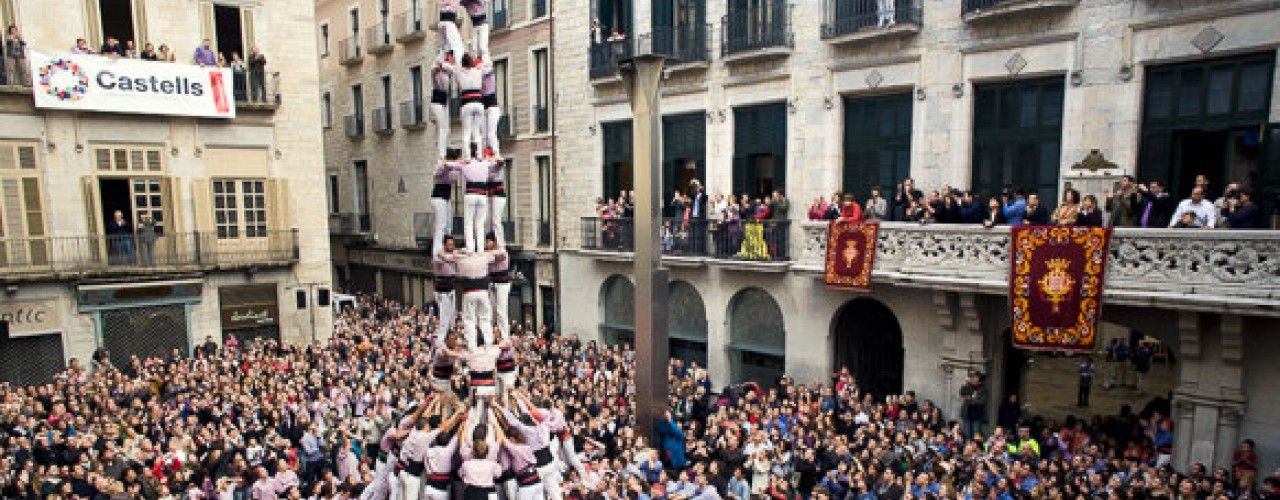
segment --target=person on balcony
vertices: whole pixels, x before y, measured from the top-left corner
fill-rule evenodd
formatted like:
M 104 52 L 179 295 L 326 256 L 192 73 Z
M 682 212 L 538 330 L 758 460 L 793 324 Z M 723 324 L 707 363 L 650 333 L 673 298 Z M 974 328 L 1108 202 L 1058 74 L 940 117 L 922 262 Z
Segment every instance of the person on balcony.
M 860 222 L 864 220 L 864 213 L 862 208 L 857 202 L 852 194 L 845 194 L 840 210 L 840 222 Z
M 113 214 L 113 219 L 107 222 L 106 229 L 110 254 L 110 263 L 114 265 L 132 265 L 134 261 L 134 251 L 133 230 L 130 223 L 124 216 L 122 211 L 116 210 Z
M 248 59 L 249 77 L 249 82 L 252 102 L 266 103 L 268 98 L 265 83 L 266 79 L 265 74 L 265 67 L 267 60 L 257 47 L 253 47 Z
M 1075 225 L 1089 227 L 1101 227 L 1103 224 L 1102 212 L 1099 208 L 1097 198 L 1093 195 L 1085 195 L 1080 205 Z
M 1063 195 L 1062 203 L 1055 209 L 1051 218 L 1052 225 L 1067 226 L 1076 225 L 1080 210 L 1079 195 L 1078 191 L 1069 188 Z
M 233 87 L 234 99 L 237 101 L 246 101 L 248 96 L 246 79 L 247 73 L 247 68 L 239 53 L 234 51 L 231 53 L 229 65 L 233 71 Z
M 157 227 L 155 222 L 149 213 L 143 212 L 140 217 L 136 232 L 140 261 L 140 265 L 149 267 L 154 265 L 154 248 L 157 237 Z
M 880 188 L 877 186 L 871 189 L 871 197 L 865 202 L 863 213 L 865 220 L 869 222 L 888 220 L 888 204 L 886 199 L 882 197 Z
M 988 200 L 988 209 L 984 212 L 982 221 L 983 227 L 991 228 L 999 225 L 1008 224 L 1001 206 L 1000 200 L 993 197 Z
M 30 83 L 22 76 L 26 67 L 26 43 L 22 37 L 19 28 L 11 23 L 7 28 L 4 44 L 3 58 L 0 59 L 4 63 L 0 65 L 0 85 L 9 82 L 16 84 L 25 84 Z
M 808 212 L 808 217 L 810 221 L 816 221 L 824 219 L 827 208 L 827 204 L 825 200 L 822 196 L 816 196 L 813 203 L 810 206 Z

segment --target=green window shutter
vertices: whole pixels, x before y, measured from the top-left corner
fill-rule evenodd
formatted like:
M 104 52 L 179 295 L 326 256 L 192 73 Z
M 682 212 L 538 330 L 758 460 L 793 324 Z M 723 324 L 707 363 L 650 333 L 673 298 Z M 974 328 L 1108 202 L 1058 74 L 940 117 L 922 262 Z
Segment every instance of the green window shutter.
M 747 172 L 747 158 L 744 156 L 735 156 L 733 160 L 733 167 L 732 186 L 733 194 L 739 195 L 747 191 L 748 187 Z

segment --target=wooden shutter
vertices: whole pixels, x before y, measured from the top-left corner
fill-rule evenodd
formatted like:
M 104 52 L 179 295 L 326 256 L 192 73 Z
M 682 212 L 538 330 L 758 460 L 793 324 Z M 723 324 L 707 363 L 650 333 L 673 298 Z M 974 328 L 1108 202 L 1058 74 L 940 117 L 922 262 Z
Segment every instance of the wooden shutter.
M 25 212 L 26 234 L 31 239 L 28 246 L 31 262 L 37 265 L 47 264 L 49 260 L 49 243 L 46 238 L 45 219 L 39 179 L 35 177 L 25 177 L 20 180 Z
M 266 183 L 267 221 L 267 228 L 270 245 L 273 250 L 286 250 L 292 243 L 292 236 L 289 231 L 292 227 L 289 215 L 291 204 L 286 179 L 267 179 Z
M 252 9 L 246 7 L 241 9 L 242 21 L 243 44 L 242 51 L 242 57 L 246 60 L 252 52 L 253 48 L 256 47 L 256 42 L 254 26 L 254 15 Z
M 86 37 L 91 48 L 95 51 L 102 46 L 103 39 L 100 20 L 99 0 L 84 0 L 83 3 L 86 24 L 85 27 Z M 74 38 L 70 41 L 74 42 Z
M 28 145 L 26 146 L 17 146 L 17 168 L 21 170 L 36 170 L 38 167 L 38 161 L 35 146 Z M 4 165 L 1 161 L 0 165 Z
M 182 185 L 179 178 L 173 177 L 167 177 L 163 179 L 162 187 L 164 216 L 165 217 L 164 226 L 166 235 L 180 235 L 185 229 L 184 212 L 182 202 Z
M 95 169 L 101 171 L 112 171 L 112 155 L 111 150 L 104 148 L 94 148 L 95 162 Z
M 211 184 L 208 178 L 193 180 L 191 184 L 195 219 L 194 226 L 195 230 L 208 235 L 213 235 L 217 232 L 214 220 L 212 196 Z M 214 241 L 206 237 L 204 241 Z
M 732 186 L 732 194 L 739 195 L 748 191 L 747 166 L 747 158 L 744 156 L 734 156 L 733 161 Z
M 140 51 L 144 48 L 146 43 L 150 40 L 147 32 L 148 23 L 146 13 L 146 0 L 132 0 L 133 12 L 133 23 L 135 47 Z M 122 39 L 121 44 L 126 43 Z
M 215 47 L 217 46 L 216 31 L 214 13 L 214 6 L 212 2 L 202 1 L 199 5 L 200 12 L 201 34 L 201 39 L 210 39 Z
M 105 250 L 105 239 L 101 237 L 104 233 L 103 222 L 100 212 L 98 186 L 94 176 L 82 176 L 82 191 L 84 203 L 84 210 L 87 220 L 86 232 L 88 236 L 93 236 L 85 244 L 92 260 L 101 263 Z

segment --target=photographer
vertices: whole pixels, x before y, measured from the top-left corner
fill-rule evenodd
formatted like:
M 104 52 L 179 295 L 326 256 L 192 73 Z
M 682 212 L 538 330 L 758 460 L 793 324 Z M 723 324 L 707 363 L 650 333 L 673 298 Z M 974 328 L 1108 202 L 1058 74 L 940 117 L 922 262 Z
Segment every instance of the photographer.
M 1248 190 L 1228 190 L 1224 197 L 1223 207 L 1220 212 L 1223 218 L 1220 222 L 1220 227 L 1236 229 L 1259 229 L 1259 222 L 1260 210 L 1253 201 L 1253 192 Z

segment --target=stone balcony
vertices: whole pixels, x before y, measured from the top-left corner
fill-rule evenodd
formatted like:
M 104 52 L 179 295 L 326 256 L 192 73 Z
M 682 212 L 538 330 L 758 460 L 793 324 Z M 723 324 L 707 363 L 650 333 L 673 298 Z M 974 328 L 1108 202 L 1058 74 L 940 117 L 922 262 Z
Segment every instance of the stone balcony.
M 1207 231 L 1121 228 L 1113 233 L 1105 289 L 1107 304 L 1280 317 L 1280 231 L 1211 230 Z M 1008 227 L 986 228 L 976 225 L 920 224 L 888 222 L 881 225 L 871 288 L 881 284 L 1006 296 L 1008 288 L 1010 231 Z M 789 260 L 769 262 L 769 271 L 810 274 L 817 280 L 822 280 L 828 225 L 824 222 L 803 222 L 790 238 Z M 579 248 L 567 250 L 591 258 L 612 262 L 633 260 L 630 247 L 600 244 L 594 237 L 599 231 L 585 224 Z M 701 264 L 733 264 L 733 257 L 708 253 L 695 259 Z M 688 256 L 674 255 L 666 258 L 673 267 L 686 267 Z
M 1280 317 L 1280 232 L 1216 230 L 1208 231 L 1120 228 L 1113 234 L 1104 293 L 1109 304 L 1174 308 Z M 930 225 L 882 223 L 872 283 L 892 283 L 903 286 L 1007 294 L 1009 267 L 1009 227 L 986 228 L 968 225 Z M 803 237 L 793 271 L 822 274 L 826 249 L 827 223 L 802 223 Z

